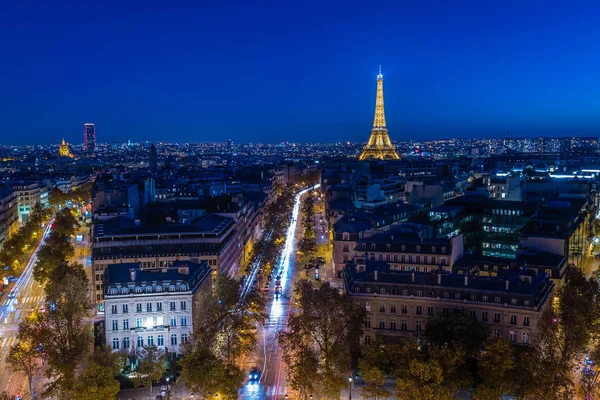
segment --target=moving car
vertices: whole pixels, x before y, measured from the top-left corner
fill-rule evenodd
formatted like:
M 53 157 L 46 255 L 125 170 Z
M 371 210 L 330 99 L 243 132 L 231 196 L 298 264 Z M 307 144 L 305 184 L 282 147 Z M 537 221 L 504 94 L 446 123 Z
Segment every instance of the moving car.
M 252 367 L 249 373 L 249 382 L 254 383 L 258 383 L 259 379 L 260 381 L 260 376 L 261 376 L 259 368 L 257 366 L 253 366 L 255 367 Z

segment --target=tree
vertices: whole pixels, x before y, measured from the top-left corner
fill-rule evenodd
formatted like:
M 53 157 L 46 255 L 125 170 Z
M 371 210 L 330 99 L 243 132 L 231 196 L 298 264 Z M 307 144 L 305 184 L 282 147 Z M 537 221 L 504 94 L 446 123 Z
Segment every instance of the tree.
M 531 387 L 532 397 L 543 398 L 570 399 L 574 397 L 575 388 L 573 380 L 575 363 L 583 358 L 585 351 L 589 346 L 597 330 L 600 312 L 600 288 L 596 277 L 586 278 L 580 269 L 569 265 L 565 274 L 563 285 L 558 294 L 558 300 L 552 306 L 548 306 L 540 317 L 532 343 L 532 351 L 528 352 L 525 364 L 528 368 L 528 373 L 535 384 Z
M 33 315 L 31 319 L 19 326 L 19 333 L 33 342 L 41 344 L 41 351 L 49 363 L 44 374 L 52 381 L 45 387 L 44 396 L 57 396 L 63 398 L 71 391 L 75 383 L 77 367 L 84 359 L 91 347 L 92 341 L 92 333 L 86 318 L 91 307 L 87 292 L 87 277 L 83 268 L 80 264 L 70 264 L 63 263 L 57 268 L 56 275 L 46 286 L 46 312 Z
M 317 360 L 316 375 L 325 395 L 331 397 L 339 397 L 339 392 L 347 383 L 347 373 L 352 367 L 352 355 L 359 352 L 359 339 L 362 334 L 365 315 L 365 310 L 344 295 L 339 294 L 338 290 L 327 283 L 317 286 L 311 281 L 302 280 L 296 283 L 294 294 L 300 312 L 290 316 L 287 331 L 281 333 L 280 338 L 284 352 L 296 352 L 297 348 L 304 348 L 304 352 L 290 360 L 289 368 L 298 374 L 311 374 L 314 362 L 303 365 L 303 360 Z
M 513 346 L 507 341 L 503 339 L 492 339 L 487 342 L 482 353 L 477 357 L 477 370 L 481 379 L 481 383 L 476 392 L 474 398 L 477 400 L 490 400 L 499 399 L 502 395 L 515 393 L 514 381 L 512 380 L 511 372 L 515 369 L 514 354 Z
M 33 379 L 39 370 L 41 361 L 40 353 L 36 345 L 29 340 L 21 340 L 11 347 L 6 360 L 9 367 L 12 371 L 22 373 L 27 377 L 31 399 L 35 398 L 33 383 Z
M 209 398 L 218 393 L 231 397 L 243 384 L 244 378 L 244 372 L 236 365 L 228 365 L 221 359 L 213 354 L 211 350 L 205 347 L 193 348 L 192 346 L 185 354 L 181 361 L 181 374 L 187 388 L 194 393 L 199 394 L 205 398 Z
M 464 348 L 470 355 L 480 350 L 483 343 L 488 335 L 488 328 L 474 317 L 468 314 L 463 310 L 456 309 L 451 312 L 446 314 L 437 314 L 430 318 L 426 326 L 425 333 L 427 341 L 435 346 L 440 347 L 451 346 Z
M 89 359 L 82 374 L 78 378 L 71 393 L 69 398 L 76 400 L 110 400 L 115 399 L 120 389 L 120 384 L 116 377 L 121 369 L 121 355 L 112 351 L 105 347 L 96 347 L 93 354 Z
M 409 363 L 408 373 L 406 376 L 397 378 L 397 395 L 399 399 L 406 400 L 419 400 L 423 399 L 434 400 L 452 400 L 454 392 L 443 384 L 444 371 L 436 360 L 429 360 L 414 358 Z
M 391 373 L 391 362 L 387 347 L 379 342 L 372 345 L 366 345 L 361 348 L 361 356 L 358 363 L 359 370 L 365 383 L 361 390 L 364 398 L 373 399 L 377 399 L 380 397 L 387 397 L 391 395 L 390 391 L 385 388 L 385 377 Z
M 139 366 L 137 370 L 131 377 L 131 381 L 135 387 L 144 386 L 150 386 L 150 399 L 152 400 L 152 392 L 153 382 L 157 382 L 161 380 L 166 367 L 166 356 L 163 351 L 159 350 L 156 346 L 153 346 L 144 348 L 143 357 L 141 358 Z
M 74 246 L 68 242 L 66 237 L 62 235 L 51 233 L 44 244 L 38 252 L 38 259 L 33 272 L 34 279 L 41 284 L 45 283 L 56 274 L 56 270 L 58 266 L 67 262 L 70 258 L 74 256 Z

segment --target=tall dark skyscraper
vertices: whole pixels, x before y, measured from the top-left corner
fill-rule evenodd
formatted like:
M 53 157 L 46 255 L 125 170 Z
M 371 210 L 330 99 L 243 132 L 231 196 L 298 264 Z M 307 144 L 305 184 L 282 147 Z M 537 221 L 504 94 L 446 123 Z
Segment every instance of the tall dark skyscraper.
M 87 152 L 94 152 L 96 149 L 96 138 L 95 125 L 92 123 L 85 123 L 84 126 L 84 150 Z
M 157 150 L 155 145 L 153 143 L 150 148 L 150 158 L 149 162 L 150 170 L 153 171 L 157 171 Z

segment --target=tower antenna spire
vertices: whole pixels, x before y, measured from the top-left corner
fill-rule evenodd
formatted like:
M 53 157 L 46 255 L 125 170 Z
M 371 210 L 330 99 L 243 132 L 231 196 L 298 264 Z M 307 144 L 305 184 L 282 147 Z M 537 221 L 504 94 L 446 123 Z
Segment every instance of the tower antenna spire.
M 380 64 L 379 66 L 379 72 L 378 77 L 382 77 L 381 66 Z

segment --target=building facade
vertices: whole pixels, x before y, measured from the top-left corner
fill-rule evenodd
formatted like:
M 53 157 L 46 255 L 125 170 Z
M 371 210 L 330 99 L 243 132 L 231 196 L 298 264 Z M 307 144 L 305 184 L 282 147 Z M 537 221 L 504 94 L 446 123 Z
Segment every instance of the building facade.
M 17 231 L 19 226 L 18 221 L 18 206 L 16 194 L 12 187 L 6 186 L 0 188 L 0 251 L 2 248 L 4 243 L 13 233 Z
M 211 267 L 206 263 L 177 262 L 166 268 L 146 270 L 140 268 L 140 263 L 110 265 L 105 271 L 105 296 L 106 308 L 105 321 L 107 346 L 114 351 L 137 352 L 145 347 L 154 346 L 168 353 L 179 354 L 183 344 L 190 340 L 193 333 L 193 317 L 198 313 L 196 301 L 199 294 L 211 290 Z
M 28 220 L 28 216 L 35 204 L 39 202 L 44 207 L 48 207 L 48 191 L 46 187 L 36 182 L 32 183 L 19 183 L 12 186 L 17 195 L 18 209 L 18 216 L 19 224 L 23 224 Z
M 496 277 L 487 277 L 442 273 L 428 273 L 391 270 L 388 264 L 377 263 L 349 264 L 344 271 L 345 288 L 349 297 L 365 308 L 367 314 L 363 342 L 368 343 L 379 337 L 386 341 L 393 341 L 405 337 L 422 337 L 429 318 L 440 313 L 449 313 L 456 309 L 464 311 L 489 327 L 489 334 L 494 337 L 504 338 L 513 342 L 529 344 L 543 310 L 551 303 L 554 283 L 544 274 L 530 276 L 517 273 L 509 273 Z
M 240 250 L 235 240 L 236 234 L 236 227 L 234 219 L 214 214 L 205 214 L 190 224 L 176 224 L 143 226 L 137 225 L 135 220 L 125 217 L 116 217 L 104 220 L 97 220 L 94 224 L 92 251 L 92 263 L 94 274 L 95 297 L 100 312 L 106 309 L 103 302 L 104 286 L 104 272 L 110 264 L 119 264 L 140 263 L 140 269 L 147 270 L 169 267 L 179 261 L 189 261 L 195 263 L 206 261 L 213 271 L 215 275 L 221 273 L 233 276 L 238 271 Z

